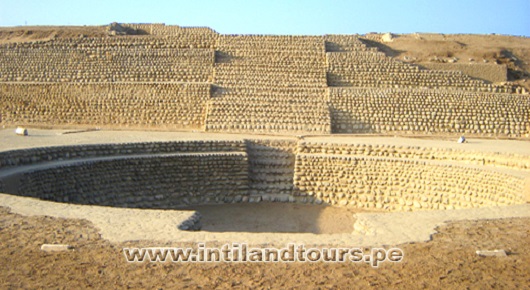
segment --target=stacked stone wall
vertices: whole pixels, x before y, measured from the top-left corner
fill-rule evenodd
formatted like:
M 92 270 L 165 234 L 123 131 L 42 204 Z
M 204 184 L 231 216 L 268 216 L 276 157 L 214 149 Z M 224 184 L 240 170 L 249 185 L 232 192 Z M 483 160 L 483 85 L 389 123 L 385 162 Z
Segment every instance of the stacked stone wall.
M 252 140 L 246 140 L 249 163 L 249 188 L 251 196 L 264 199 L 283 198 L 292 194 L 295 158 L 297 149 L 295 140 L 258 139 Z
M 92 204 L 123 207 L 150 208 L 172 208 L 194 204 L 225 203 L 241 201 L 243 197 L 248 195 L 248 161 L 245 153 L 205 153 L 201 154 L 191 153 L 187 154 L 183 153 L 164 156 L 121 159 L 89 162 L 85 162 L 71 166 L 56 167 L 35 171 L 25 172 L 20 181 L 19 195 L 41 198 L 47 200 L 84 204 Z
M 183 27 L 175 25 L 166 25 L 162 23 L 155 24 L 122 24 L 122 26 L 132 28 L 141 32 L 146 33 L 150 35 L 165 36 L 169 36 L 173 37 L 185 35 L 192 35 L 197 36 L 202 35 L 213 36 L 218 34 L 214 30 L 208 27 Z
M 246 36 L 223 36 L 219 38 L 214 77 L 214 83 L 218 86 L 208 107 L 205 130 L 209 131 L 295 133 L 330 133 L 331 127 L 329 110 L 327 99 L 325 66 L 324 41 L 319 37 L 287 36 L 264 36 L 260 35 Z
M 55 83 L 51 84 L 15 83 L 0 83 L 0 106 L 1 121 L 5 124 L 22 125 L 43 124 L 66 125 L 129 126 L 180 128 L 200 128 L 204 126 L 204 119 L 206 103 L 210 98 L 210 92 L 211 88 L 209 84 L 173 83 L 131 83 L 107 84 L 103 83 L 95 84 Z
M 269 87 L 318 87 L 322 88 L 326 86 L 325 59 L 325 53 L 324 41 L 319 37 L 287 36 L 221 36 L 218 41 L 214 82 L 221 87 L 259 87 L 264 88 Z
M 4 169 L 12 167 L 31 165 L 46 162 L 55 162 L 60 161 L 99 157 L 134 155 L 149 155 L 158 154 L 181 153 L 233 152 L 246 152 L 246 144 L 242 141 L 209 141 L 180 141 L 158 142 L 125 143 L 70 146 L 62 146 L 22 149 L 0 152 L 0 169 Z
M 335 86 L 371 87 L 390 88 L 400 87 L 407 88 L 415 87 L 436 89 L 445 88 L 483 92 L 511 93 L 515 92 L 513 88 L 508 86 L 492 85 L 480 80 L 476 80 L 471 78 L 460 71 L 430 70 L 420 69 L 419 67 L 390 59 L 384 53 L 376 51 L 361 51 L 331 52 L 327 52 L 327 61 L 328 65 L 327 74 L 328 86 Z
M 329 108 L 325 102 L 315 102 L 293 103 L 283 100 L 258 100 L 248 97 L 244 97 L 238 100 L 233 98 L 214 98 L 209 102 L 205 125 L 205 131 L 224 132 L 273 133 L 288 134 L 298 133 L 301 134 L 327 134 L 331 133 L 331 122 Z
M 398 132 L 403 133 L 414 132 L 426 134 L 435 133 L 470 134 L 482 135 L 523 137 L 530 133 L 530 97 L 526 95 L 500 94 L 457 91 L 424 90 L 418 89 L 376 89 L 354 88 L 330 88 L 330 97 L 333 133 L 377 133 Z
M 491 82 L 507 82 L 507 69 L 506 65 L 492 64 L 483 64 L 473 63 L 469 64 L 459 63 L 419 63 L 420 66 L 428 69 L 435 70 L 447 70 L 460 71 L 469 76 Z
M 436 165 L 424 161 L 402 160 L 383 158 L 310 154 L 298 154 L 296 161 L 294 182 L 295 186 L 295 194 L 298 198 L 307 199 L 332 204 L 369 209 L 382 209 L 403 211 L 425 209 L 450 209 L 505 205 L 509 205 L 524 202 L 522 194 L 524 178 L 496 172 L 448 165 Z
M 467 165 L 477 165 L 509 168 L 517 170 L 530 170 L 530 156 L 515 154 L 498 153 L 479 151 L 459 150 L 448 148 L 440 148 L 413 146 L 378 145 L 362 144 L 349 144 L 314 142 L 299 142 L 297 150 L 299 154 L 316 154 L 339 155 L 349 155 L 361 157 L 394 158 L 408 160 L 449 161 Z
M 177 40 L 164 38 L 142 37 L 131 37 L 123 38 L 116 37 L 112 38 L 90 38 L 57 40 L 45 42 L 23 43 L 16 43 L 0 45 L 0 81 L 7 82 L 19 81 L 24 82 L 170 82 L 211 82 L 214 60 L 214 50 L 209 48 L 205 49 L 189 48 L 190 44 L 186 44 L 186 48 L 180 48 L 184 45 Z
M 355 35 L 325 35 L 324 38 L 325 42 L 326 52 L 341 52 L 362 51 L 377 51 L 377 48 L 368 47 Z

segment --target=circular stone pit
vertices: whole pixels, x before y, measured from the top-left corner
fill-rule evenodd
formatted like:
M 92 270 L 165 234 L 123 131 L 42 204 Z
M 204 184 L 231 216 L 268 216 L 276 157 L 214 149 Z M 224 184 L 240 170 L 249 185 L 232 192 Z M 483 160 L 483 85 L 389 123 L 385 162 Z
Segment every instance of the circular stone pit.
M 303 232 L 317 234 L 333 234 L 360 231 L 354 227 L 358 211 L 413 211 L 417 210 L 471 208 L 525 203 L 530 157 L 521 154 L 463 150 L 433 146 L 422 140 L 418 146 L 401 145 L 402 139 L 394 140 L 395 145 L 385 138 L 306 138 L 300 141 L 293 138 L 258 137 L 214 140 L 200 136 L 194 140 L 72 145 L 27 148 L 0 152 L 0 192 L 58 202 L 117 207 L 151 209 L 192 209 L 202 213 L 203 232 Z M 180 230 L 198 229 L 200 215 L 190 210 L 190 215 L 178 226 Z M 328 205 L 333 207 L 316 206 L 311 204 Z

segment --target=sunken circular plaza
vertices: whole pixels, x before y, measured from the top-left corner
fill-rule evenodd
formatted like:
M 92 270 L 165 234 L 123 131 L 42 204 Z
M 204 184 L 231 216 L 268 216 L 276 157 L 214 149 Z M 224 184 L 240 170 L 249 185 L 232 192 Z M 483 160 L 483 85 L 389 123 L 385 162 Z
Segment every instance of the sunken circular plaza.
M 525 186 L 530 163 L 530 156 L 455 148 L 462 145 L 447 141 L 427 141 L 378 137 L 338 138 L 312 137 L 302 140 L 286 137 L 282 139 L 263 137 L 259 139 L 179 141 L 102 144 L 41 147 L 0 152 L 0 188 L 3 192 L 61 202 L 122 207 L 172 209 L 194 205 L 268 201 L 283 202 L 311 203 L 393 211 L 407 211 L 423 209 L 453 209 L 517 204 L 525 202 Z M 416 142 L 422 145 L 416 146 L 395 144 Z

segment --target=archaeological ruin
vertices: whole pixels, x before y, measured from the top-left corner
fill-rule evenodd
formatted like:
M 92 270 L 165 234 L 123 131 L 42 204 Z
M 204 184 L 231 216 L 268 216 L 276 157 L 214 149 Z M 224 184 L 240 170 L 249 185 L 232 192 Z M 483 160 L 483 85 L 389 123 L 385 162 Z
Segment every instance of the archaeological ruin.
M 199 204 L 240 203 L 268 201 L 321 204 L 387 211 L 439 210 L 525 204 L 530 176 L 530 152 L 500 152 L 456 144 L 458 136 L 526 140 L 530 137 L 530 97 L 524 89 L 507 83 L 492 83 L 472 77 L 458 70 L 436 70 L 394 60 L 356 35 L 292 36 L 262 35 L 222 35 L 209 28 L 169 26 L 162 24 L 114 24 L 107 38 L 81 37 L 0 44 L 0 120 L 3 127 L 84 128 L 182 131 L 212 133 L 208 139 L 142 142 L 39 146 L 0 151 L 0 192 L 60 202 L 119 207 L 169 209 Z M 435 140 L 397 145 L 391 137 L 381 136 L 448 137 L 455 140 L 451 146 L 439 146 Z M 219 140 L 215 138 L 217 133 L 231 133 L 233 138 Z M 342 138 L 346 134 L 357 134 L 362 137 Z

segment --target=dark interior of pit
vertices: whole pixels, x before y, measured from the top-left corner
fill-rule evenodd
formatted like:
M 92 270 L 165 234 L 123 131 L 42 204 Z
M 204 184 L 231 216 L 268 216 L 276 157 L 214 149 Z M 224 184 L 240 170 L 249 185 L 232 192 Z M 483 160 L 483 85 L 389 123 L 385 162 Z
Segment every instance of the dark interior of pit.
M 243 203 L 212 205 L 201 205 L 184 208 L 184 210 L 197 210 L 201 215 L 201 231 L 214 232 L 241 232 L 262 233 L 266 232 L 287 233 L 339 234 L 340 233 L 352 233 L 355 220 L 354 214 L 363 210 L 353 208 L 303 204 L 268 202 L 262 202 L 260 203 Z

